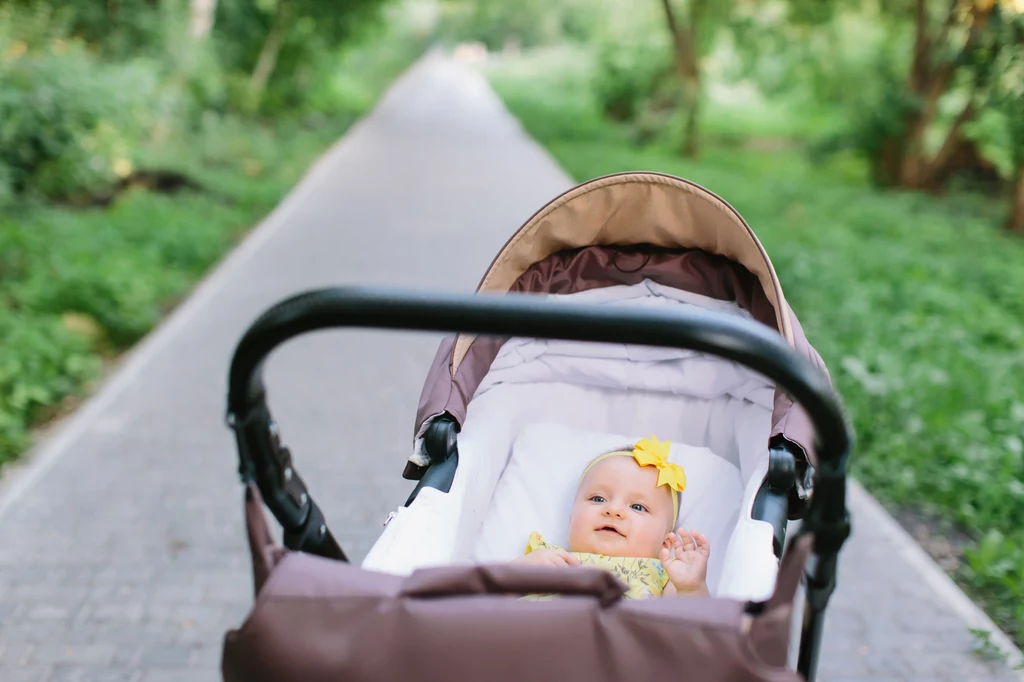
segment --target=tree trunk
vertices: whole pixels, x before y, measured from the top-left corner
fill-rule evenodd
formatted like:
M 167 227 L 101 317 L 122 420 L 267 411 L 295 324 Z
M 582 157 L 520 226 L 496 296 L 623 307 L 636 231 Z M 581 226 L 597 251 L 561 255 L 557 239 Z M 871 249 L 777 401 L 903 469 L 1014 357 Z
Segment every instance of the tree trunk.
M 934 116 L 938 100 L 945 89 L 936 80 L 932 63 L 933 45 L 928 28 L 928 19 L 925 0 L 915 0 L 915 33 L 912 62 L 906 86 L 911 98 L 922 102 L 922 107 L 908 110 L 900 132 L 883 146 L 891 155 L 886 161 L 886 172 L 881 175 L 894 184 L 903 187 L 915 187 L 924 164 L 923 153 L 924 136 Z
M 939 101 L 952 84 L 957 60 L 953 59 L 935 63 L 935 53 L 945 45 L 953 26 L 957 23 L 958 0 L 951 0 L 946 18 L 934 34 L 929 30 L 925 0 L 915 0 L 915 35 L 912 64 L 908 75 L 906 88 L 909 95 L 921 105 L 908 110 L 898 132 L 884 140 L 872 165 L 876 182 L 884 186 L 894 186 L 912 189 L 934 189 L 935 178 L 946 175 L 944 167 L 961 141 L 962 126 L 971 120 L 976 113 L 973 103 L 969 102 L 954 123 L 941 150 L 934 158 L 928 159 L 924 147 L 925 136 L 936 117 Z M 966 41 L 960 50 L 964 53 L 977 43 L 992 11 L 992 6 L 975 3 L 970 8 L 970 26 Z
M 700 82 L 699 77 L 685 82 L 684 86 L 686 90 L 685 97 L 686 116 L 683 141 L 682 142 L 682 155 L 687 158 L 696 159 L 699 155 L 699 132 Z
M 215 17 L 217 4 L 217 0 L 190 0 L 190 35 L 195 40 L 203 40 L 208 36 L 212 29 Z
M 277 60 L 283 40 L 285 29 L 286 0 L 278 0 L 273 20 L 262 47 L 256 64 L 250 79 L 247 94 L 247 106 L 250 112 L 258 109 L 263 93 L 276 65 Z
M 1020 165 L 1017 169 L 1016 178 L 1011 189 L 1011 207 L 1006 226 L 1009 231 L 1019 234 L 1024 235 L 1024 165 Z
M 935 191 L 941 183 L 940 179 L 947 177 L 956 152 L 965 141 L 963 134 L 963 126 L 974 118 L 976 111 L 973 91 L 968 102 L 958 115 L 951 126 L 941 147 L 934 157 L 926 162 L 922 157 L 912 177 L 904 178 L 905 186 L 913 188 L 927 189 Z
M 689 24 L 683 27 L 678 22 L 670 0 L 661 0 L 667 23 L 673 42 L 675 67 L 682 83 L 683 106 L 685 115 L 685 124 L 681 150 L 682 155 L 688 158 L 696 158 L 699 153 L 699 111 L 701 88 L 701 77 L 697 41 L 706 0 L 690 0 Z

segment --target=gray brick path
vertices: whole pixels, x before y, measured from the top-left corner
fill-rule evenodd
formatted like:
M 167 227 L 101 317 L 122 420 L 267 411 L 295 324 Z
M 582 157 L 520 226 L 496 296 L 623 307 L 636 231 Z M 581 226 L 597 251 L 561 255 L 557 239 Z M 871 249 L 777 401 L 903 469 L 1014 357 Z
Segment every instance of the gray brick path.
M 233 346 L 250 321 L 270 303 L 303 289 L 350 282 L 469 291 L 513 229 L 570 181 L 540 148 L 527 139 L 480 77 L 443 59 L 427 58 L 398 82 L 379 107 L 322 159 L 297 190 L 168 323 L 137 350 L 105 390 L 28 458 L 27 466 L 10 469 L 0 487 L 0 681 L 195 682 L 219 679 L 219 650 L 224 630 L 237 624 L 251 603 L 233 440 L 222 424 L 227 366 Z M 377 537 L 384 517 L 411 489 L 399 475 L 409 447 L 411 418 L 437 336 L 375 332 L 343 332 L 303 337 L 277 351 L 265 372 L 273 411 L 343 546 L 358 560 Z M 830 680 L 1011 679 L 974 661 L 963 626 L 863 524 L 844 558 L 841 587 L 832 610 L 821 672 Z

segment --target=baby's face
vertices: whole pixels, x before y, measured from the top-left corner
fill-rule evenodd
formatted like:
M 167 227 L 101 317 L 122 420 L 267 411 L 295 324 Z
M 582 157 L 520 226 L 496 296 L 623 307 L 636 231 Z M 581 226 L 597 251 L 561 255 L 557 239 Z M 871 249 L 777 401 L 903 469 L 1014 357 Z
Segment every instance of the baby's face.
M 609 556 L 636 557 L 656 557 L 666 536 L 674 528 L 672 492 L 667 486 L 657 487 L 658 470 L 652 466 L 642 467 L 630 456 L 612 456 L 598 462 L 588 471 L 577 492 L 570 520 L 569 539 L 571 551 L 603 554 Z

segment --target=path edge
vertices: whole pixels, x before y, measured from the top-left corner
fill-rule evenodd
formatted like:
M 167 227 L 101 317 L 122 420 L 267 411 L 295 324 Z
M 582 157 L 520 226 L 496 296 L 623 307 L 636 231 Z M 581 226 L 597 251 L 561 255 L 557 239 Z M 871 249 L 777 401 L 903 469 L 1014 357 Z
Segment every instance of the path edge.
M 1006 665 L 1017 678 L 1024 682 L 1024 670 L 1014 669 L 1024 664 L 1024 655 L 1013 642 L 934 560 L 911 535 L 857 480 L 850 478 L 848 482 L 849 507 L 856 507 L 856 514 L 851 520 L 854 525 L 872 526 L 892 541 L 897 546 L 902 557 L 920 577 L 960 618 L 967 628 L 982 630 L 989 633 L 991 643 L 1005 658 Z
M 135 345 L 123 353 L 114 370 L 100 381 L 96 389 L 84 398 L 80 406 L 45 430 L 43 436 L 16 459 L 5 464 L 0 472 L 0 522 L 69 451 L 75 440 L 89 429 L 104 409 L 129 387 L 145 367 L 173 342 L 189 322 L 207 305 L 212 302 L 234 274 L 287 224 L 287 220 L 306 198 L 321 186 L 334 166 L 346 156 L 348 143 L 368 122 L 374 112 L 388 96 L 433 51 L 428 49 L 396 76 L 380 95 L 372 108 L 346 129 L 337 140 L 318 155 L 298 181 L 272 209 L 247 232 L 245 236 L 206 271 L 179 305 L 159 322 Z

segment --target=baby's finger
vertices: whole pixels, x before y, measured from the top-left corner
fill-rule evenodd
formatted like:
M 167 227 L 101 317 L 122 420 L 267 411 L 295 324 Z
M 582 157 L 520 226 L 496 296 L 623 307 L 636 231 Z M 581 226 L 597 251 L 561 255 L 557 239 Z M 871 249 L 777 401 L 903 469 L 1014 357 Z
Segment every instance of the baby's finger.
M 668 564 L 673 558 L 671 549 L 667 547 L 663 546 L 660 552 L 659 557 L 663 565 L 664 564 Z
M 671 539 L 672 548 L 675 552 L 677 556 L 685 551 L 685 546 L 682 540 L 679 535 L 673 533 Z
M 545 564 L 556 566 L 564 565 L 564 561 L 557 551 L 552 551 L 545 555 Z
M 694 549 L 696 549 L 697 545 L 696 541 L 692 538 L 687 530 L 683 528 L 679 528 L 677 532 L 677 537 L 679 538 L 680 546 L 687 551 Z
M 563 551 L 560 555 L 564 560 L 567 565 L 572 566 L 578 566 L 582 565 L 578 557 L 569 552 Z
M 695 540 L 697 548 L 702 554 L 709 555 L 710 553 L 710 542 L 703 534 L 696 530 L 692 530 L 691 532 Z

